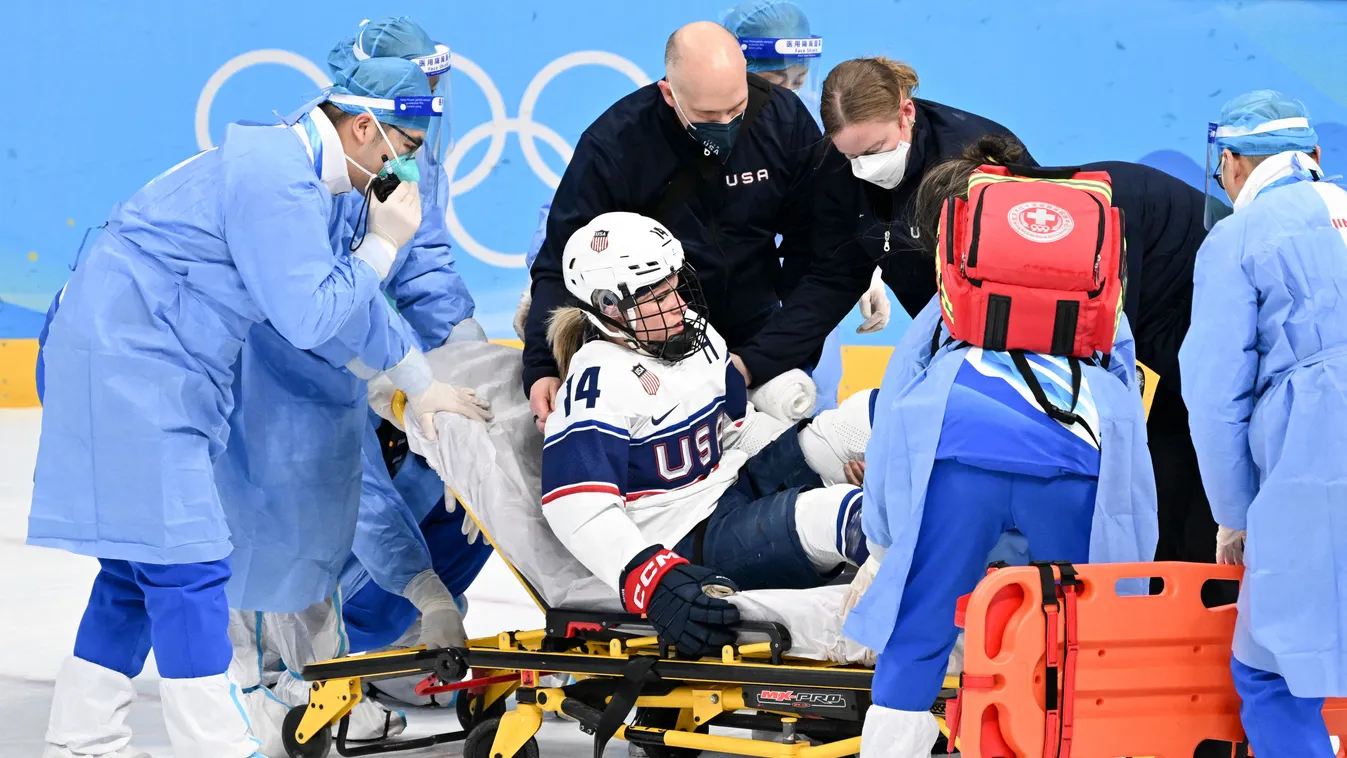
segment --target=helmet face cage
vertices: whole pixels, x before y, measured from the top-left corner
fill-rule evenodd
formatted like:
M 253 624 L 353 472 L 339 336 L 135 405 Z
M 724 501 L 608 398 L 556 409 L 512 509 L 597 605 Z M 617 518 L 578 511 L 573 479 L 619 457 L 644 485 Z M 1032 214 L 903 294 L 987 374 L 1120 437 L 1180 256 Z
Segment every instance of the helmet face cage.
M 700 351 L 704 347 L 707 326 L 705 299 L 693 268 L 686 263 L 678 272 L 677 298 L 667 296 L 662 289 L 672 276 L 654 285 L 629 292 L 624 287 L 622 292 L 603 291 L 595 293 L 593 303 L 585 309 L 600 322 L 605 331 L 621 338 L 633 349 L 665 362 L 676 363 Z M 640 316 L 641 305 L 652 301 L 657 290 L 663 296 L 659 310 L 651 313 L 646 305 L 644 317 Z M 622 317 L 614 318 L 607 312 L 614 307 Z M 681 324 L 681 330 L 670 334 L 670 329 L 677 329 Z

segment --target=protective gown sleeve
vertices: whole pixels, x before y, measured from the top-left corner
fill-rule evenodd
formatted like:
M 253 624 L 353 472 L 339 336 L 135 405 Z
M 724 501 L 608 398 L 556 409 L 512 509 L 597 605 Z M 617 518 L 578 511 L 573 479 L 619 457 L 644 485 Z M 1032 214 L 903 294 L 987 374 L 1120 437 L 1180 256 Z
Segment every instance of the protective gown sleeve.
M 394 486 L 384 462 L 374 425 L 366 423 L 362 445 L 362 483 L 356 530 L 352 548 L 354 555 L 378 585 L 390 593 L 402 595 L 408 583 L 418 574 L 433 567 L 432 558 L 415 513 Z
M 558 187 L 546 222 L 547 232 L 539 253 L 530 270 L 532 282 L 532 304 L 528 315 L 523 356 L 523 388 L 526 396 L 539 378 L 559 376 L 546 339 L 546 325 L 552 311 L 566 302 L 568 295 L 561 274 L 564 246 L 575 231 L 602 213 L 623 210 L 631 205 L 618 202 L 627 193 L 620 173 L 595 139 L 585 132 L 580 139 Z
M 528 251 L 526 255 L 526 268 L 531 269 L 538 256 L 546 236 L 546 228 L 548 216 L 551 206 L 551 201 L 543 205 L 540 210 L 538 227 L 534 234 Z
M 455 268 L 455 262 L 445 221 L 445 208 L 435 203 L 439 193 L 431 192 L 422 196 L 422 222 L 406 253 L 406 259 L 400 267 L 396 267 L 384 289 L 395 302 L 398 311 L 414 329 L 419 338 L 423 350 L 428 351 L 443 345 L 456 324 L 474 315 L 475 303 L 465 283 Z M 442 172 L 435 172 L 442 182 L 448 180 Z
M 935 328 L 942 326 L 938 298 L 932 298 L 925 308 L 915 317 L 892 354 L 876 398 L 872 421 L 872 434 L 866 450 L 867 467 L 863 485 L 865 506 L 862 512 L 862 526 L 868 542 L 887 549 L 892 543 L 886 504 L 888 493 L 887 461 L 894 455 L 906 455 L 905 451 L 893 448 L 891 441 L 895 426 L 901 423 L 895 404 L 903 389 L 928 366 L 931 358 L 930 347 Z
M 329 240 L 326 212 L 332 201 L 326 190 L 315 182 L 288 176 L 283 162 L 256 158 L 233 161 L 226 174 L 224 194 L 224 236 L 239 275 L 259 309 L 285 339 L 300 349 L 311 349 L 339 335 L 356 313 L 369 313 L 368 303 L 378 294 L 379 278 L 371 266 L 350 258 L 338 258 Z
M 338 368 L 347 367 L 367 379 L 375 372 L 386 370 L 396 365 L 414 349 L 418 348 L 418 338 L 411 326 L 392 306 L 380 292 L 363 312 L 357 312 L 333 339 L 313 348 L 312 352 Z
M 1258 292 L 1244 267 L 1245 225 L 1238 216 L 1216 225 L 1198 251 L 1195 268 L 1192 322 L 1179 354 L 1183 397 L 1189 412 L 1189 424 L 1203 482 L 1217 523 L 1231 529 L 1246 529 L 1246 513 L 1257 491 L 1256 471 L 1249 446 L 1249 427 L 1260 358 L 1256 352 L 1258 305 Z

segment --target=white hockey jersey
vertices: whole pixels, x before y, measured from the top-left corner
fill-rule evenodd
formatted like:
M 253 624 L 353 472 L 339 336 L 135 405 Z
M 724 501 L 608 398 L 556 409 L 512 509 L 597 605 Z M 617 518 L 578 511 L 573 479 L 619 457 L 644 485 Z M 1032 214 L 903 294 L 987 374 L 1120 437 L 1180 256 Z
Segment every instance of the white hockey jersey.
M 543 514 L 562 543 L 596 576 L 618 591 L 622 571 L 635 555 L 656 542 L 670 548 L 713 512 L 720 497 L 735 481 L 748 456 L 743 451 L 722 449 L 735 432 L 734 423 L 748 413 L 745 380 L 731 362 L 723 339 L 708 325 L 704 350 L 677 363 L 662 362 L 605 340 L 588 341 L 575 355 L 546 424 L 542 468 Z

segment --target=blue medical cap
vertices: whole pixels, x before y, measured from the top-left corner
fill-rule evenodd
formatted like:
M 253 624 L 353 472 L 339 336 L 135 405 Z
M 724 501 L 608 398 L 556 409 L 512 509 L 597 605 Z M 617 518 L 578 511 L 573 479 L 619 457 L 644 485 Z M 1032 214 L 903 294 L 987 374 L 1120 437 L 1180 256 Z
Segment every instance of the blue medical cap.
M 444 58 L 442 70 L 434 70 L 439 66 L 429 67 L 422 60 L 435 58 L 437 53 L 448 54 L 448 47 L 434 43 L 424 30 L 407 16 L 363 22 L 356 36 L 339 41 L 330 52 L 328 58 L 329 70 L 339 84 L 346 74 L 361 60 L 368 58 L 403 58 L 420 63 L 426 75 L 438 75 L 448 70 L 448 58 Z
M 1216 133 L 1216 146 L 1220 149 L 1228 149 L 1238 155 L 1271 155 L 1289 151 L 1311 152 L 1318 144 L 1318 136 L 1310 125 L 1304 104 L 1273 90 L 1258 90 L 1234 98 L 1223 106 Z
M 808 18 L 800 8 L 793 3 L 782 0 L 747 0 L 729 12 L 722 22 L 723 26 L 740 39 L 807 39 L 811 36 Z M 746 52 L 748 72 L 776 71 L 783 70 L 792 65 L 810 65 L 811 58 L 753 57 Z
M 372 58 L 357 62 L 340 84 L 334 84 L 329 93 L 329 101 L 345 112 L 355 115 L 365 113 L 367 107 L 380 122 L 410 129 L 428 130 L 432 117 L 425 111 L 433 100 L 428 78 L 416 63 L 400 58 Z M 402 103 L 393 102 L 398 98 L 416 98 Z

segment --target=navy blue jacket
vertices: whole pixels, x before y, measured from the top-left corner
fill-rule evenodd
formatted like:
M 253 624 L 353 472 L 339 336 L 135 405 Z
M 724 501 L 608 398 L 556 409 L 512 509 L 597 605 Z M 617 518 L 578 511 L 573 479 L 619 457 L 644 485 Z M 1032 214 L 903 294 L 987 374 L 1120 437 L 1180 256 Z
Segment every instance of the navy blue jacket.
M 822 133 L 800 99 L 787 90 L 775 87 L 750 128 L 742 130 L 724 166 L 715 165 L 714 179 L 701 182 L 685 203 L 660 219 L 680 241 L 707 300 L 708 319 L 733 350 L 746 343 L 780 310 L 780 303 L 794 283 L 783 272 L 781 259 L 796 263 L 810 259 L 810 186 L 814 153 Z M 685 165 L 706 160 L 703 149 L 682 126 L 654 83 L 618 100 L 583 133 L 558 188 L 547 221 L 545 241 L 531 269 L 533 299 L 526 330 L 523 379 L 526 394 L 538 379 L 558 374 L 545 339 L 546 320 L 552 310 L 571 301 L 561 276 L 562 254 L 570 234 L 603 212 L 626 211 L 652 215 L 673 179 Z
M 1207 233 L 1203 223 L 1204 194 L 1181 180 L 1155 168 L 1120 160 L 1081 164 L 1082 171 L 1108 171 L 1112 180 L 1114 206 L 1122 209 L 1128 271 L 1125 308 L 1135 338 L 1137 359 L 1161 375 L 1160 386 L 1176 393 L 1180 389 L 1178 352 L 1190 324 L 1195 256 Z
M 876 264 L 905 311 L 915 317 L 935 293 L 934 269 L 914 220 L 916 191 L 926 170 L 948 159 L 959 157 L 964 149 L 986 134 L 1014 135 L 996 122 L 935 102 L 914 98 L 917 116 L 905 176 L 899 185 L 890 191 L 854 177 L 849 160 L 829 143 L 822 145 L 815 185 L 813 260 L 801 280 L 785 300 L 782 314 L 738 351 L 757 385 L 788 370 L 815 360 L 825 339 L 867 290 Z M 1026 162 L 1035 166 L 1033 159 L 1026 154 Z

